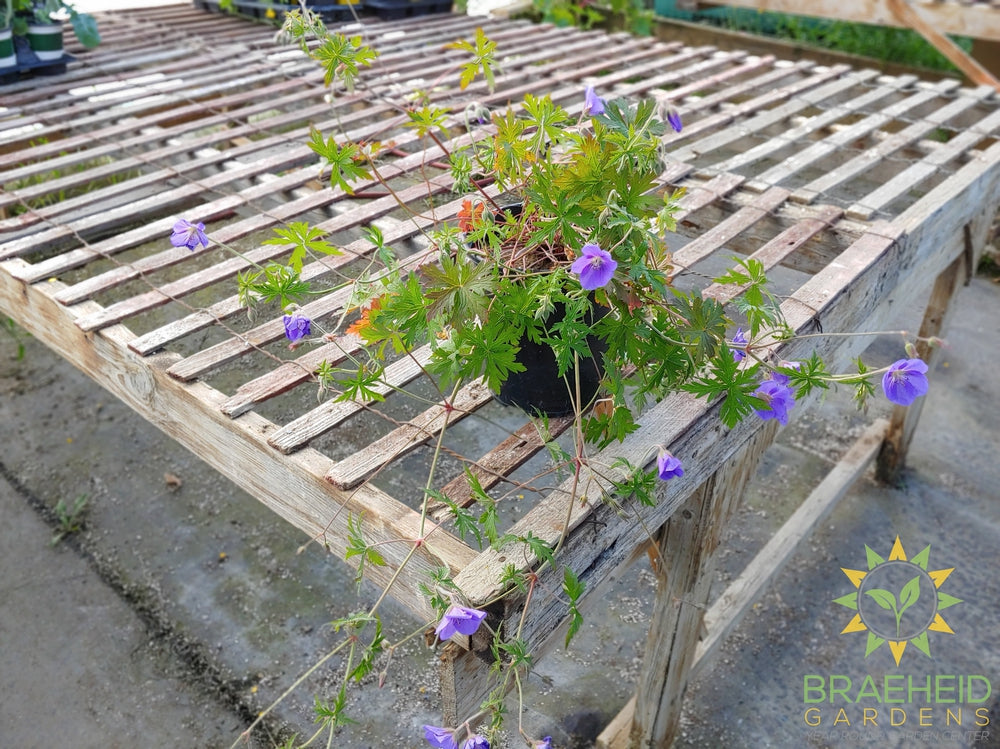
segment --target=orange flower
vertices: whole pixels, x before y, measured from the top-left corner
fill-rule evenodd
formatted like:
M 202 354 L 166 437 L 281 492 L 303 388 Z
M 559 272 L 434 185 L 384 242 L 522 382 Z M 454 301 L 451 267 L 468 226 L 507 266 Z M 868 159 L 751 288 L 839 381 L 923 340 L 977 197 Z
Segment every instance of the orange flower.
M 481 221 L 485 208 L 484 204 L 480 203 L 474 204 L 469 200 L 463 200 L 461 209 L 458 213 L 459 229 L 464 232 L 468 232 L 474 230 Z
M 370 314 L 374 311 L 380 310 L 381 302 L 381 297 L 373 299 L 369 307 L 363 309 L 361 316 L 346 329 L 346 333 L 356 335 L 364 339 L 364 330 L 370 325 Z

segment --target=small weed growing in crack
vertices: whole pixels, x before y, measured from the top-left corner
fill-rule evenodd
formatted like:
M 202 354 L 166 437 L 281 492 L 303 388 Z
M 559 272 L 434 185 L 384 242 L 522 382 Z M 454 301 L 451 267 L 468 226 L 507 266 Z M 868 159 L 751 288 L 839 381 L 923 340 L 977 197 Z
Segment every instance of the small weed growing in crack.
M 55 512 L 58 518 L 59 525 L 58 530 L 51 540 L 50 545 L 55 546 L 67 535 L 78 532 L 83 528 L 84 520 L 84 515 L 88 507 L 88 497 L 85 493 L 74 500 L 72 507 L 68 507 L 64 500 L 60 499 L 55 507 Z

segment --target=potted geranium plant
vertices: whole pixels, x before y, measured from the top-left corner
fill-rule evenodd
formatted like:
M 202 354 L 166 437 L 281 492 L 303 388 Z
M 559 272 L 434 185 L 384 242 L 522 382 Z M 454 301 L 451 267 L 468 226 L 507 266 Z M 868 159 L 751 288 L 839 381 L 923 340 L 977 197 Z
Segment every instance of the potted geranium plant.
M 373 226 L 367 235 L 376 249 L 367 270 L 346 282 L 351 300 L 336 321 L 310 320 L 295 304 L 314 292 L 300 275 L 306 256 L 338 252 L 317 229 L 295 222 L 268 242 L 293 247 L 288 260 L 241 274 L 238 294 L 247 305 L 276 300 L 283 307 L 285 334 L 293 347 L 355 333 L 366 346 L 349 355 L 350 367 L 320 364 L 314 373 L 322 389 L 343 400 L 376 401 L 390 384 L 385 368 L 395 358 L 428 347 L 421 366 L 445 394 L 480 378 L 504 400 L 540 416 L 571 415 L 573 451 L 553 452 L 576 476 L 584 465 L 594 468 L 590 446 L 604 446 L 633 432 L 644 406 L 681 390 L 721 401 L 720 416 L 730 426 L 751 415 L 786 423 L 796 398 L 833 381 L 855 384 L 862 399 L 874 389 L 872 378 L 879 373 L 888 399 L 905 406 L 927 391 L 926 366 L 911 354 L 883 370 L 831 375 L 817 357 L 790 363 L 775 358 L 774 347 L 790 334 L 759 264 L 747 259 L 714 281 L 741 286 L 738 319 L 696 287 L 680 288 L 664 235 L 674 228 L 678 196 L 658 186 L 670 132 L 683 128 L 676 111 L 656 101 L 605 100 L 589 87 L 564 108 L 547 96 L 526 95 L 521 105 L 494 113 L 473 102 L 447 112 L 415 97 L 391 100 L 417 134 L 439 146 L 449 161 L 454 188 L 465 196 L 455 219 L 424 233 L 429 247 L 417 254 L 394 253 Z M 295 11 L 287 14 L 283 30 L 326 68 L 326 81 L 353 90 L 360 70 L 377 56 L 359 38 L 327 33 L 318 18 Z M 380 171 L 380 146 L 313 132 L 309 145 L 329 171 L 331 184 L 349 192 L 356 181 L 377 179 L 393 190 Z M 424 726 L 425 739 L 433 747 L 477 749 L 490 746 L 475 730 L 485 716 L 500 720 L 504 690 L 529 658 L 496 634 L 493 647 L 501 683 L 496 698 L 458 728 Z M 656 502 L 656 482 L 683 478 L 682 459 L 660 445 L 653 468 L 616 463 L 599 468 L 609 494 L 633 495 L 643 503 Z M 487 612 L 469 607 L 446 577 L 427 580 L 427 596 L 439 614 L 437 637 L 472 636 L 488 618 Z M 556 550 L 535 539 L 498 534 L 491 497 L 472 488 L 484 511 L 479 516 L 451 503 L 456 528 L 496 547 L 523 542 L 541 563 L 559 565 Z M 463 89 L 480 73 L 492 84 L 493 43 L 478 29 L 475 40 L 455 43 L 473 57 L 459 72 Z M 176 223 L 170 242 L 193 251 L 212 243 L 203 224 L 181 220 Z M 330 736 L 344 720 L 346 679 L 335 701 L 316 710 Z M 351 554 L 377 566 L 382 558 L 365 540 L 358 520 L 350 528 Z M 573 620 L 568 640 L 579 626 L 575 602 L 583 587 L 566 566 L 563 592 Z M 361 628 L 377 621 L 376 608 L 345 623 L 354 655 Z M 355 670 L 368 669 L 383 647 L 379 624 Z M 436 460 L 432 460 L 424 504 L 448 499 L 433 489 Z M 449 137 L 447 123 L 450 116 L 469 126 L 465 138 Z M 542 393 L 509 389 L 519 378 Z M 529 745 L 551 747 L 550 739 L 525 737 Z

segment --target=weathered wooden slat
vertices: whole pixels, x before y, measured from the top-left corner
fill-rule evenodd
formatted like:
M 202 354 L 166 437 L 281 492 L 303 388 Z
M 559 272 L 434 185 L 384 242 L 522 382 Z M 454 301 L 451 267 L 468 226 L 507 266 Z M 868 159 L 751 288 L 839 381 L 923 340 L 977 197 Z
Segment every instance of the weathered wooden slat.
M 713 170 L 737 172 L 779 151 L 794 147 L 800 140 L 805 139 L 829 127 L 840 120 L 890 97 L 895 97 L 898 91 L 913 84 L 915 76 L 903 76 L 894 79 L 890 86 L 881 86 L 866 90 L 851 100 L 833 105 L 805 119 L 803 123 L 712 166 Z M 832 150 L 868 133 L 892 119 L 893 115 L 890 110 L 901 108 L 897 105 L 892 105 L 832 134 L 822 142 Z M 916 107 L 935 97 L 935 92 L 920 91 L 904 99 L 906 106 L 902 111 Z M 761 176 L 760 181 L 765 184 L 778 184 L 766 182 Z M 801 159 L 803 151 L 797 155 Z M 783 166 L 788 160 L 782 160 Z
M 334 428 L 346 420 L 364 409 L 364 404 L 352 401 L 340 401 L 328 400 L 319 406 L 272 433 L 268 439 L 269 444 L 285 454 L 299 448 L 314 438 Z M 386 367 L 384 380 L 371 389 L 375 392 L 384 397 L 396 389 L 404 386 L 418 377 L 423 373 L 423 368 L 430 359 L 430 348 L 425 346 Z
M 175 363 L 168 369 L 168 373 L 179 380 L 188 381 L 197 378 L 222 365 L 283 338 L 285 331 L 282 319 L 278 318 L 264 323 L 238 337 L 234 337 L 202 350 Z M 311 319 L 317 326 L 321 325 L 324 317 L 340 310 L 350 295 L 349 289 L 340 289 L 302 306 L 301 313 Z
M 366 479 L 389 463 L 409 453 L 437 434 L 449 424 L 456 423 L 490 401 L 493 395 L 483 382 L 476 382 L 463 387 L 449 405 L 440 404 L 430 409 L 345 459 L 333 465 L 326 474 L 326 479 L 340 489 L 351 489 L 359 486 Z
M 935 128 L 943 125 L 976 104 L 975 99 L 963 97 L 955 100 L 946 106 L 929 114 L 900 131 L 882 139 L 877 144 L 804 186 L 795 189 L 791 199 L 803 203 L 811 202 L 823 193 L 828 191 L 865 171 L 901 149 L 910 146 Z M 783 179 L 802 168 L 812 161 L 826 155 L 824 143 L 810 148 L 761 175 L 760 180 L 770 183 Z M 961 147 L 967 147 L 968 141 L 983 137 L 973 132 L 962 132 L 957 137 L 963 138 Z M 993 128 L 1000 122 L 1000 113 L 995 112 L 981 124 L 989 122 Z
M 736 107 L 700 121 L 697 127 L 689 127 L 680 135 L 686 139 L 705 131 L 713 133 L 691 143 L 674 150 L 673 157 L 679 160 L 694 160 L 698 155 L 710 153 L 729 144 L 787 120 L 801 111 L 875 77 L 875 71 L 853 72 L 847 75 L 847 66 L 829 69 L 759 96 Z M 742 120 L 739 128 L 721 128 L 738 117 L 765 109 L 748 119 Z M 788 100 L 769 109 L 763 107 L 784 100 Z
M 969 140 L 976 141 L 978 137 L 971 136 L 963 139 L 961 135 L 953 139 L 959 143 L 949 142 L 929 153 L 920 161 L 911 165 L 851 206 L 846 213 L 849 217 L 867 221 L 878 211 L 907 192 L 918 187 L 926 179 L 940 173 L 941 167 L 953 160 L 961 158 L 964 154 Z
M 761 262 L 765 272 L 785 262 L 805 244 L 820 232 L 828 228 L 843 214 L 843 210 L 835 206 L 819 206 L 816 216 L 799 219 L 795 224 L 779 234 L 751 254 L 748 258 Z M 744 290 L 745 286 L 729 285 L 714 283 L 702 290 L 702 298 L 711 298 L 722 303 L 728 302 Z
M 540 425 L 530 421 L 468 467 L 469 472 L 478 480 L 482 489 L 488 490 L 499 483 L 512 472 L 544 448 L 546 442 L 559 436 L 573 424 L 573 417 L 557 417 L 549 419 L 544 431 Z M 461 507 L 471 506 L 476 501 L 467 476 L 463 472 L 443 487 L 441 492 Z M 450 509 L 446 503 L 431 500 L 428 504 L 428 513 L 440 523 L 447 519 Z
M 333 342 L 308 351 L 293 361 L 286 362 L 270 372 L 240 386 L 236 392 L 221 405 L 221 411 L 232 418 L 245 413 L 258 404 L 288 391 L 300 384 L 313 379 L 313 375 L 317 367 L 324 362 L 337 365 L 360 350 L 362 342 L 355 336 L 340 336 Z
M 753 203 L 741 208 L 731 216 L 674 253 L 671 261 L 675 266 L 674 275 L 683 270 L 689 268 L 710 254 L 726 245 L 733 237 L 755 224 L 783 203 L 789 197 L 789 191 L 776 187 L 759 196 Z

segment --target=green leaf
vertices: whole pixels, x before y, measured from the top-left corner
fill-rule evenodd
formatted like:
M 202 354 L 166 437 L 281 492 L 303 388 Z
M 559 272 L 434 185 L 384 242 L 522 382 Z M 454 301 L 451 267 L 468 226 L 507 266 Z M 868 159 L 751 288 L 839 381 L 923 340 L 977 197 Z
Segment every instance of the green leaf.
M 518 538 L 518 540 L 525 544 L 530 550 L 535 557 L 542 561 L 554 564 L 554 557 L 551 545 L 547 542 L 537 537 L 530 531 L 526 535 Z
M 882 608 L 886 610 L 890 610 L 896 613 L 897 609 L 897 603 L 894 594 L 887 590 L 874 588 L 870 590 L 865 591 L 865 595 L 869 596 Z
M 563 135 L 562 127 L 570 118 L 563 108 L 555 105 L 548 95 L 538 98 L 527 92 L 524 97 L 524 108 L 527 115 L 527 124 L 529 129 L 534 127 L 534 131 L 529 137 L 530 148 L 536 154 L 543 154 L 550 143 L 558 141 Z
M 583 622 L 583 618 L 578 608 L 578 603 L 585 589 L 585 584 L 581 582 L 574 572 L 568 567 L 564 567 L 564 573 L 563 590 L 569 600 L 569 612 L 570 618 L 564 647 L 568 647 L 571 640 L 579 630 Z
M 337 386 L 342 392 L 337 401 L 354 401 L 368 403 L 385 401 L 384 397 L 377 388 L 383 383 L 384 375 L 383 367 L 376 365 L 363 364 L 350 376 L 343 377 L 336 380 Z
M 913 578 L 902 587 L 899 598 L 899 617 L 910 607 L 918 601 L 920 590 L 920 575 Z
M 446 120 L 449 114 L 448 110 L 436 107 L 424 106 L 418 109 L 410 110 L 408 114 L 409 120 L 405 123 L 406 127 L 414 128 L 419 136 L 423 137 L 436 130 L 446 134 Z
M 495 57 L 496 43 L 490 40 L 481 27 L 476 29 L 475 45 L 466 40 L 459 40 L 446 47 L 466 51 L 473 55 L 473 59 L 463 65 L 460 75 L 460 88 L 464 90 L 475 78 L 481 68 L 491 94 L 494 90 L 495 82 L 492 67 L 495 63 Z
M 431 301 L 427 314 L 430 319 L 441 315 L 445 317 L 449 324 L 459 329 L 469 324 L 479 324 L 475 321 L 486 318 L 494 285 L 490 263 L 476 263 L 466 260 L 456 260 L 446 255 L 441 257 L 440 265 L 428 265 L 421 270 L 429 281 L 424 293 L 427 299 Z
M 725 338 L 726 327 L 728 322 L 723 306 L 713 299 L 704 299 L 697 295 L 691 295 L 675 290 L 676 306 L 682 319 L 677 324 L 677 332 L 683 339 L 697 362 L 711 357 L 716 354 Z
M 77 39 L 85 48 L 93 48 L 99 45 L 101 41 L 97 22 L 94 17 L 88 14 L 72 12 L 70 17 L 70 21 Z
M 361 558 L 355 578 L 355 582 L 359 589 L 363 576 L 363 571 L 365 564 L 371 564 L 375 566 L 385 566 L 385 560 L 377 550 L 365 540 L 361 528 L 362 520 L 361 516 L 348 515 L 348 542 L 345 554 L 345 560 L 357 556 Z
M 319 228 L 311 227 L 305 222 L 293 222 L 286 228 L 274 228 L 275 237 L 266 240 L 263 244 L 268 245 L 277 245 L 290 244 L 294 247 L 288 263 L 297 273 L 301 271 L 303 262 L 309 252 L 331 255 L 338 255 L 343 254 L 339 249 L 322 239 L 324 232 Z
M 461 339 L 461 350 L 467 354 L 461 365 L 460 373 L 463 379 L 470 380 L 482 375 L 490 388 L 496 392 L 511 373 L 525 371 L 525 366 L 516 360 L 519 349 L 518 341 L 520 337 L 515 330 L 499 330 L 497 325 L 491 323 L 488 327 L 469 326 L 455 335 Z
M 370 65 L 377 56 L 375 51 L 363 44 L 360 35 L 350 38 L 338 33 L 324 35 L 320 44 L 310 55 L 322 64 L 325 69 L 324 83 L 329 86 L 336 80 L 340 80 L 348 91 L 352 91 L 361 67 Z
M 367 162 L 367 157 L 360 147 L 352 142 L 340 147 L 332 136 L 324 142 L 321 132 L 311 127 L 310 132 L 310 139 L 307 143 L 310 149 L 326 161 L 331 170 L 330 181 L 331 187 L 338 186 L 348 194 L 353 194 L 353 187 L 349 184 L 349 180 L 371 179 L 371 175 L 364 166 Z
M 757 367 L 740 368 L 732 356 L 725 353 L 711 361 L 709 374 L 700 376 L 682 385 L 682 389 L 710 400 L 720 396 L 724 397 L 720 410 L 720 417 L 725 425 L 731 428 L 756 408 L 763 408 L 765 404 L 752 395 L 760 385 L 756 375 Z
M 468 533 L 474 536 L 480 549 L 482 548 L 482 534 L 476 518 L 468 509 L 462 507 L 449 497 L 441 492 L 431 489 L 426 492 L 429 497 L 447 505 L 453 518 L 456 530 L 463 539 Z

